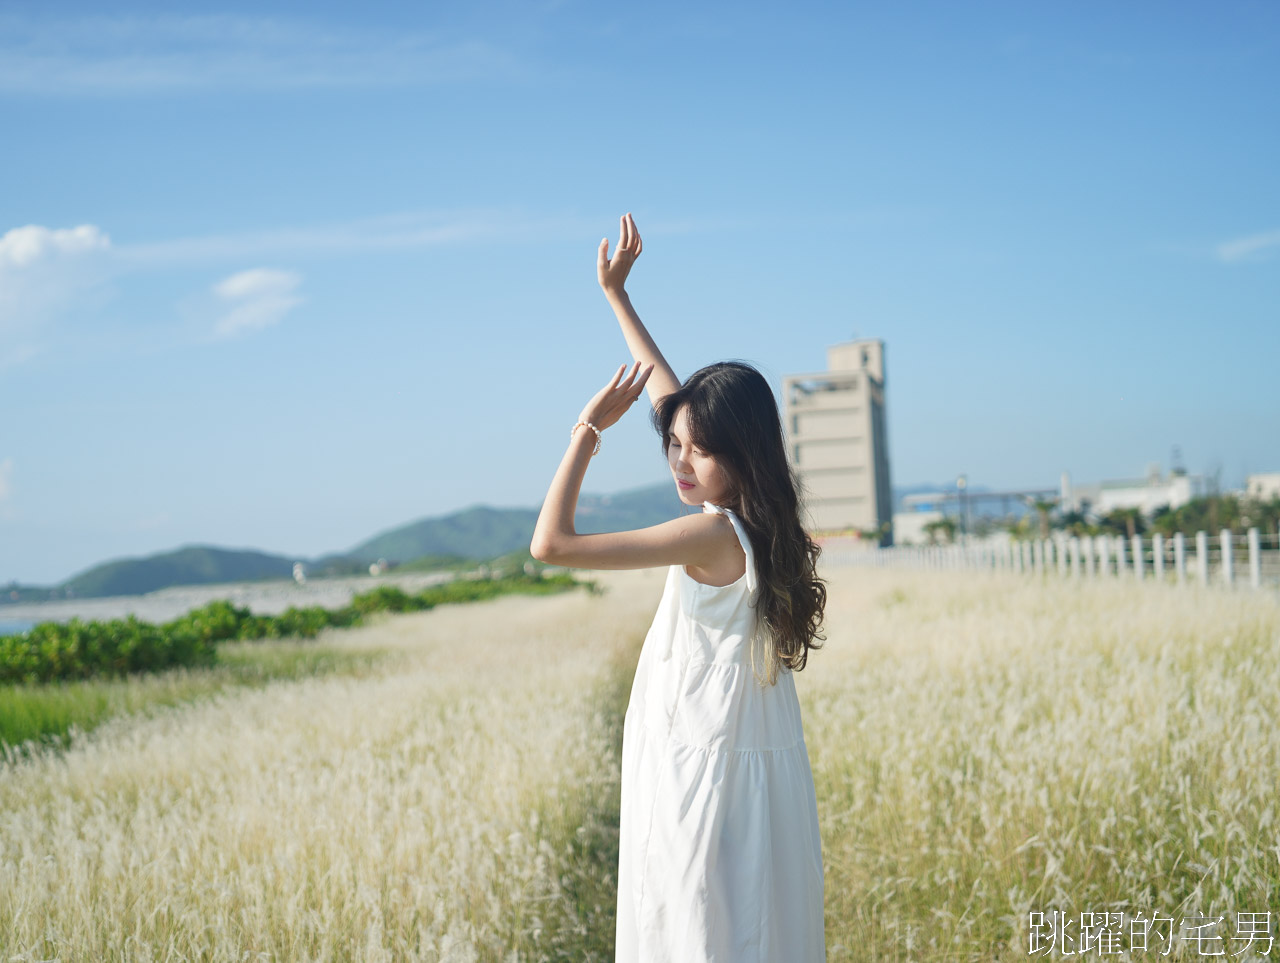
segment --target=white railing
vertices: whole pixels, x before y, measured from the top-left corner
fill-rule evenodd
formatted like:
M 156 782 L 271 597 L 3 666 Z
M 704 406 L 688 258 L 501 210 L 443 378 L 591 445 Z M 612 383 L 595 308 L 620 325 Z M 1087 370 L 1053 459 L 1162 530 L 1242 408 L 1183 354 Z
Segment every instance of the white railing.
M 980 569 L 1076 577 L 1128 577 L 1168 582 L 1280 588 L 1280 534 L 1263 534 L 1254 526 L 1242 540 L 1227 528 L 1213 538 L 1205 531 L 1197 532 L 1193 541 L 1178 532 L 1171 539 L 1155 533 L 1149 540 L 1140 535 L 1069 536 L 1059 532 L 1047 539 L 1013 540 L 940 546 L 873 548 L 828 545 L 823 552 L 824 563 L 841 565 L 892 566 L 933 569 Z

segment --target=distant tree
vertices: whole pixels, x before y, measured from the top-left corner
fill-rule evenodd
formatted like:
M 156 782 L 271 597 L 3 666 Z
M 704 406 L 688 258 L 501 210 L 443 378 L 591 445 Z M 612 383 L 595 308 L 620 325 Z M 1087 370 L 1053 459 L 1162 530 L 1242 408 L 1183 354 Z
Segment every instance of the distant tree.
M 1269 533 L 1274 532 L 1280 536 L 1280 495 L 1275 495 L 1266 501 L 1256 498 L 1252 500 L 1249 512 L 1253 524 L 1257 526 L 1263 531 Z
M 1032 503 L 1032 507 L 1036 510 L 1039 515 L 1040 539 L 1046 539 L 1049 537 L 1051 527 L 1049 518 L 1049 514 L 1057 504 L 1058 499 L 1037 499 Z
M 1164 536 L 1169 539 L 1180 530 L 1180 520 L 1179 513 L 1167 505 L 1156 508 L 1153 513 L 1150 524 L 1151 530 Z
M 945 516 L 925 524 L 922 528 L 929 537 L 929 545 L 937 544 L 939 533 L 945 533 L 948 543 L 954 543 L 957 529 L 957 524 L 955 519 L 949 516 Z
M 873 541 L 882 546 L 891 529 L 891 522 L 885 522 L 873 528 L 865 529 L 854 529 L 857 533 L 860 539 Z
M 1117 534 L 1122 534 L 1131 539 L 1136 535 L 1145 533 L 1146 527 L 1142 510 L 1133 506 L 1128 508 L 1116 508 L 1103 517 L 1101 524 L 1104 530 Z
M 1060 526 L 1074 536 L 1082 537 L 1095 534 L 1096 527 L 1089 522 L 1084 512 L 1077 510 L 1062 514 L 1059 520 Z

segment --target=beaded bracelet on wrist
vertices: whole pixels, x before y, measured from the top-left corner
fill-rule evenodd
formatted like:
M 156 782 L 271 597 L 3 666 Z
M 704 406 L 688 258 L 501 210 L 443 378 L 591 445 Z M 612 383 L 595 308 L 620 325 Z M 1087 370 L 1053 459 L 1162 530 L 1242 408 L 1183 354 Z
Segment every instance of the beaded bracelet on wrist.
M 578 427 L 583 426 L 590 428 L 596 435 L 596 442 L 594 450 L 592 452 L 593 457 L 601 451 L 601 442 L 602 438 L 600 429 L 590 423 L 582 421 L 578 421 L 571 429 L 571 438 L 575 435 Z

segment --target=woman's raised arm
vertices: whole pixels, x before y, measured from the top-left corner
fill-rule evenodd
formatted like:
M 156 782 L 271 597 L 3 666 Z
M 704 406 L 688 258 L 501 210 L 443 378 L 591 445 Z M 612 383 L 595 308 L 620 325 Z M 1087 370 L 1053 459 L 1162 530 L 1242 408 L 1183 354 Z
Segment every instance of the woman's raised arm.
M 680 382 L 650 336 L 635 310 L 625 289 L 625 281 L 634 262 L 642 251 L 642 242 L 632 217 L 630 213 L 622 216 L 620 224 L 620 238 L 612 260 L 608 256 L 608 238 L 602 239 L 598 252 L 598 280 L 618 320 L 634 361 L 644 365 L 654 365 L 647 387 L 651 402 L 656 406 L 661 399 L 680 387 Z

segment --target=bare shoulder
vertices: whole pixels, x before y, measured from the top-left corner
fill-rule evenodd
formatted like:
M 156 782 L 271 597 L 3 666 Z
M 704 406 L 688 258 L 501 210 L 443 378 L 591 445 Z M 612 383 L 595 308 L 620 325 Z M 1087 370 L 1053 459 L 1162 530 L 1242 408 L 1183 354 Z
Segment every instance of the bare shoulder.
M 717 513 L 703 513 L 697 517 L 699 534 L 706 539 L 711 549 L 704 562 L 696 565 L 692 564 L 686 566 L 687 573 L 697 581 L 714 586 L 723 586 L 731 584 L 744 575 L 746 567 L 746 557 L 732 522 L 728 516 Z

